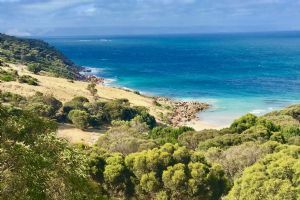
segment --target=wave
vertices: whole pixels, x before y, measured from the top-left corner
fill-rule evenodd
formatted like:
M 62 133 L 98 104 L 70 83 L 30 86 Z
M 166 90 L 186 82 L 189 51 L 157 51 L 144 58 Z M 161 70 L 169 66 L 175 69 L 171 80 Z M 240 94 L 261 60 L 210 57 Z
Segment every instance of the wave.
M 117 79 L 115 78 L 105 78 L 104 81 L 104 85 L 109 86 L 114 85 L 115 82 L 117 82 Z
M 87 66 L 83 66 L 84 68 L 88 70 L 88 71 L 81 72 L 84 74 L 89 75 L 97 75 L 101 73 L 103 73 L 104 69 L 105 70 L 104 68 L 94 67 Z
M 267 110 L 263 109 L 255 109 L 249 112 L 252 114 L 257 115 L 259 115 L 267 112 Z
M 80 42 L 89 42 L 94 40 L 89 40 L 85 39 L 83 40 L 77 40 Z
M 110 42 L 113 40 L 109 39 L 81 39 L 76 41 L 81 42 L 96 42 L 94 41 L 103 42 Z
M 99 39 L 100 42 L 111 42 L 113 40 L 107 39 Z

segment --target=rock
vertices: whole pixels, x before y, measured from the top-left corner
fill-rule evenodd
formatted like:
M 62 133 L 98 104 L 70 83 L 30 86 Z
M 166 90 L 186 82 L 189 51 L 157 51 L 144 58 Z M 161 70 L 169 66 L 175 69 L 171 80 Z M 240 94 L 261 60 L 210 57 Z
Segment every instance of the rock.
M 209 108 L 210 104 L 194 101 L 190 101 L 192 102 L 186 101 L 177 101 L 164 97 L 155 97 L 154 99 L 159 103 L 161 104 L 170 106 L 172 108 L 172 112 L 169 117 L 169 121 L 174 125 L 176 126 L 181 123 L 188 122 L 196 118 L 197 118 L 197 113 L 204 110 Z

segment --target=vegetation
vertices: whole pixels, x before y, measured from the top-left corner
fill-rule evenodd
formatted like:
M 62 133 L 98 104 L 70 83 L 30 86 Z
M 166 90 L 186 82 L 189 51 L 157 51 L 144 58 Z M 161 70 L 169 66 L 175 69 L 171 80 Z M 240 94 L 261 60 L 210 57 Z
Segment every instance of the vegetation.
M 300 169 L 299 164 L 300 146 L 280 146 L 280 151 L 273 154 L 269 155 L 244 171 L 242 177 L 237 180 L 234 185 L 227 198 L 225 198 L 229 200 L 234 199 L 266 199 L 283 200 L 281 199 L 290 200 L 295 200 L 300 198 L 299 183 L 299 177 Z
M 62 77 L 72 79 L 77 79 L 82 77 L 79 73 L 79 68 L 72 62 L 59 52 L 53 47 L 43 41 L 31 39 L 24 39 L 18 38 L 11 36 L 0 34 L 0 56 L 3 62 L 20 63 L 28 65 L 28 69 L 34 73 L 39 73 L 40 71 L 44 71 L 49 73 L 54 76 Z
M 8 70 L 0 69 L 0 80 L 5 82 L 14 81 L 18 78 L 18 74 L 17 71 L 12 70 Z
M 92 81 L 92 82 L 88 84 L 87 89 L 91 94 L 94 98 L 96 101 L 98 97 L 97 94 L 96 84 L 95 81 Z
M 87 128 L 88 126 L 88 113 L 84 111 L 80 110 L 71 110 L 68 115 L 68 117 L 72 122 L 75 126 L 75 127 L 79 128 L 83 130 Z
M 91 102 L 85 97 L 76 97 L 64 104 L 52 96 L 39 93 L 27 98 L 9 92 L 0 92 L 0 102 L 6 105 L 1 107 L 0 123 L 1 137 L 1 176 L 0 190 L 2 199 L 22 197 L 22 198 L 55 199 L 58 194 L 63 195 L 64 199 L 101 199 L 105 198 L 130 199 L 209 199 L 213 200 L 222 198 L 231 199 L 271 199 L 295 199 L 299 198 L 297 177 L 300 151 L 298 147 L 300 139 L 299 106 L 295 105 L 281 111 L 271 113 L 261 117 L 248 114 L 234 121 L 230 127 L 220 130 L 204 130 L 198 132 L 188 127 L 180 127 L 176 128 L 157 124 L 154 117 L 149 114 L 144 107 L 132 107 L 126 99 L 122 99 L 107 101 L 96 100 Z M 72 123 L 80 129 L 86 129 L 90 127 L 99 128 L 106 125 L 111 125 L 109 129 L 96 143 L 95 147 L 73 146 L 58 138 L 53 133 L 57 128 L 56 122 L 63 122 Z M 288 119 L 279 122 L 278 119 Z M 60 189 L 61 184 L 66 186 Z
M 105 100 L 95 99 L 91 101 L 84 97 L 78 96 L 64 104 L 54 97 L 37 92 L 32 97 L 25 97 L 13 93 L 0 91 L 0 199 L 8 200 L 13 199 L 146 199 L 166 200 L 189 199 L 217 200 L 221 199 L 234 200 L 257 200 L 262 199 L 295 200 L 300 199 L 299 178 L 300 170 L 300 105 L 293 105 L 279 111 L 272 112 L 260 117 L 251 114 L 247 114 L 234 121 L 229 127 L 219 130 L 212 129 L 197 131 L 189 127 L 172 127 L 158 123 L 145 107 L 131 106 L 127 99 Z M 54 74 L 62 71 L 62 76 L 75 79 L 77 72 L 72 64 L 48 45 L 39 41 L 21 39 L 0 35 L 0 66 L 7 62 L 21 62 L 29 65 L 29 69 L 35 73 L 46 71 Z M 109 127 L 94 146 L 74 145 L 56 137 L 57 123 L 73 123 L 76 127 L 81 129 Z M 5 70 L 0 67 L 0 81 L 18 80 L 28 84 L 34 84 L 35 80 L 31 77 L 18 75 L 17 71 Z M 87 88 L 95 97 L 97 92 L 93 84 Z
M 145 122 L 141 122 L 137 117 L 130 121 L 113 121 L 112 125 L 113 125 L 111 129 L 107 131 L 103 137 L 100 137 L 96 144 L 99 147 L 104 148 L 112 152 L 117 152 L 121 153 L 125 155 L 136 152 L 144 150 L 151 149 L 158 146 L 157 142 L 149 138 L 147 134 L 149 132 L 149 128 Z
M 26 83 L 30 85 L 36 85 L 34 86 L 38 85 L 38 81 L 37 79 L 32 77 L 28 75 L 23 75 L 19 77 L 18 80 L 20 83 Z
M 0 172 L 0 197 L 5 200 L 8 199 L 95 199 L 97 195 L 97 185 L 89 178 L 87 157 L 80 151 L 72 147 L 64 141 L 56 138 L 53 133 L 56 128 L 55 122 L 46 118 L 42 118 L 30 112 L 10 107 L 4 107 L 0 105 Z
M 110 154 L 95 158 L 93 164 L 97 166 L 96 175 L 109 195 L 118 198 L 124 198 L 128 199 L 132 198 L 141 199 L 180 199 L 184 198 L 195 199 L 218 199 L 227 189 L 227 185 L 224 173 L 220 167 L 216 165 L 211 165 L 207 163 L 203 155 L 188 150 L 184 147 L 168 143 L 159 148 L 155 148 L 151 150 L 143 151 L 131 154 L 125 157 L 118 153 Z
M 149 133 L 150 137 L 154 139 L 157 139 L 160 144 L 169 143 L 177 143 L 177 140 L 180 135 L 188 131 L 193 131 L 195 130 L 189 127 L 181 127 L 177 128 L 167 127 L 156 127 Z
M 17 80 L 21 83 L 25 83 L 30 85 L 34 85 L 34 86 L 38 85 L 38 80 L 35 78 L 29 75 L 25 75 L 19 76 L 18 72 L 16 70 L 8 69 L 9 70 L 0 69 L 0 81 L 6 82 L 15 81 Z

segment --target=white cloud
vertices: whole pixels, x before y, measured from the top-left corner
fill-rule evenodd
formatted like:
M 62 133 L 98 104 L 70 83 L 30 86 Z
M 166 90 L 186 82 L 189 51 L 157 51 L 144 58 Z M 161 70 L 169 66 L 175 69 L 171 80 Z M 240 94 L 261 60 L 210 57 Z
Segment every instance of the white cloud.
M 97 11 L 97 7 L 96 9 L 95 5 L 91 4 L 87 5 L 85 5 L 76 7 L 75 9 L 78 15 L 89 16 L 93 16 Z
M 29 12 L 34 13 L 35 11 L 40 12 L 49 12 L 58 11 L 62 9 L 74 6 L 79 5 L 93 1 L 94 0 L 49 0 L 51 1 L 38 2 L 34 3 L 26 4 L 23 5 L 23 9 Z
M 31 36 L 31 34 L 29 32 L 16 29 L 10 29 L 6 31 L 5 34 L 9 35 L 18 36 Z

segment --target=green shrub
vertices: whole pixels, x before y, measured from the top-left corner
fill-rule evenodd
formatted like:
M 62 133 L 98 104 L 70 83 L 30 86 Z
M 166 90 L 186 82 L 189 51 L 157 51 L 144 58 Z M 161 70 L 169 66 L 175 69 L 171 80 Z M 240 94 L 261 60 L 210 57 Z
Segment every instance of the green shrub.
M 299 163 L 300 147 L 293 146 L 289 146 L 278 152 L 268 155 L 264 158 L 255 164 L 244 170 L 242 177 L 235 182 L 233 187 L 230 192 L 226 198 L 226 200 L 230 200 L 241 199 L 249 200 L 256 199 L 293 200 L 299 199 L 299 178 L 300 170 Z
M 195 131 L 194 130 L 193 128 L 183 126 L 183 127 L 176 128 L 168 127 L 156 127 L 151 130 L 149 134 L 149 136 L 157 141 L 161 144 L 168 143 L 177 143 L 177 140 L 179 136 L 185 132 L 191 131 Z
M 24 76 L 20 76 L 18 79 L 19 82 L 22 83 L 28 83 L 26 84 L 37 86 L 38 84 L 38 79 L 35 78 L 28 75 L 22 75 Z
M 27 99 L 24 97 L 20 95 L 9 92 L 2 92 L 0 89 L 0 104 L 1 102 L 4 103 L 9 103 L 15 106 L 16 106 L 20 107 L 21 105 L 26 103 Z
M 16 71 L 12 70 L 4 70 L 0 69 L 0 80 L 6 82 L 15 81 L 18 77 L 18 75 Z
M 65 103 L 63 107 L 63 109 L 64 113 L 68 114 L 71 110 L 75 109 L 80 110 L 84 110 L 86 109 L 84 105 L 84 104 L 89 102 L 90 101 L 86 98 L 81 96 L 77 96 L 79 97 L 75 97 L 70 101 Z
M 26 109 L 39 114 L 41 116 L 52 118 L 55 118 L 56 115 L 62 106 L 62 103 L 54 97 L 50 95 L 44 95 L 41 93 L 37 92 L 35 95 L 28 98 L 28 101 L 25 108 Z
M 39 64 L 28 64 L 27 68 L 29 71 L 35 73 L 33 74 L 38 74 L 42 69 L 41 65 Z
M 179 134 L 178 140 L 179 144 L 183 145 L 190 149 L 196 149 L 199 143 L 204 141 L 221 135 L 220 132 L 220 131 L 212 129 L 207 129 L 198 132 L 194 131 L 189 131 L 185 132 L 180 135 Z
M 149 130 L 148 126 L 144 123 L 135 118 L 130 121 L 113 121 L 112 126 L 97 142 L 97 146 L 104 148 L 112 152 L 118 152 L 127 155 L 127 154 L 135 152 L 153 148 L 157 146 L 154 140 L 152 140 L 147 137 L 147 133 Z
M 140 113 L 134 118 L 139 117 L 140 122 L 145 122 L 148 126 L 151 129 L 155 127 L 156 126 L 156 122 L 155 117 L 154 117 L 148 113 L 143 111 L 143 112 Z
M 254 126 L 255 125 L 257 121 L 257 117 L 255 115 L 251 114 L 247 114 L 243 116 L 233 122 L 230 127 L 233 131 L 240 134 L 241 133 L 252 126 Z
M 5 107 L 0 105 L 0 158 L 1 180 L 0 187 L 1 199 L 5 200 L 12 199 L 101 199 L 97 187 L 90 177 L 88 171 L 89 164 L 86 155 L 63 140 L 57 138 L 54 132 L 58 126 L 51 120 L 40 117 L 33 113 L 9 107 Z
M 94 98 L 98 97 L 96 96 L 97 94 L 96 83 L 95 82 L 92 82 L 88 84 L 87 89 L 91 94 Z
M 68 117 L 72 122 L 75 126 L 76 127 L 83 130 L 87 128 L 88 128 L 89 123 L 88 125 L 88 122 L 89 116 L 87 112 L 80 110 L 71 110 L 68 115 Z

